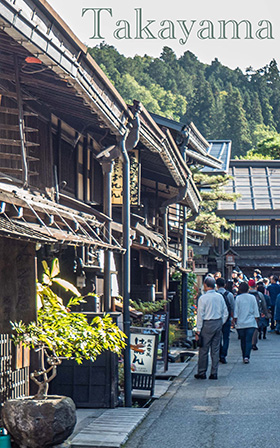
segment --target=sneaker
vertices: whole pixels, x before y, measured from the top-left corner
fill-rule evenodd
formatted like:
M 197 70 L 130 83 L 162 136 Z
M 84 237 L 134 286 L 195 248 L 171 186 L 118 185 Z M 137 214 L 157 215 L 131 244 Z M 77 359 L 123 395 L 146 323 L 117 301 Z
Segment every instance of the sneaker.
M 258 350 L 258 347 L 256 345 L 252 345 L 252 350 L 256 350 L 254 351 Z
M 243 360 L 244 364 L 248 364 L 249 363 L 249 359 L 248 358 L 244 358 Z
M 225 358 L 220 358 L 219 362 L 220 360 L 220 363 L 225 364 L 227 364 L 227 362 Z

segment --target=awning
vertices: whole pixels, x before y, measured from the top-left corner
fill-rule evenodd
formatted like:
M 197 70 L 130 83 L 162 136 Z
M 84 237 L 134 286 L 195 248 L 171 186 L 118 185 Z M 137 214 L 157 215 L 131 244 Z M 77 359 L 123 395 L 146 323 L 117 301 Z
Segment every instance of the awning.
M 0 235 L 10 238 L 14 239 L 25 240 L 32 242 L 39 242 L 51 244 L 52 243 L 56 243 L 56 239 L 46 235 L 36 230 L 14 222 L 7 218 L 0 216 Z
M 108 244 L 103 241 L 95 239 L 88 234 L 86 235 L 77 234 L 57 228 L 53 228 L 48 226 L 44 227 L 38 224 L 32 223 L 26 223 L 21 225 L 22 228 L 35 234 L 42 234 L 46 236 L 51 235 L 52 242 L 56 242 L 61 244 L 65 244 L 79 246 L 95 246 L 96 248 L 100 248 L 114 250 L 116 249 L 116 246 Z
M 150 252 L 159 257 L 173 262 L 177 264 L 181 260 L 177 253 L 167 246 L 163 236 L 159 234 L 148 229 L 141 224 L 137 223 L 135 227 L 136 230 L 140 236 L 139 242 L 133 240 L 133 245 L 139 246 L 141 248 L 145 247 Z
M 2 235 L 18 238 L 20 237 L 34 241 L 38 241 L 46 243 L 57 243 L 73 245 L 88 246 L 119 251 L 123 252 L 124 250 L 117 241 L 112 236 L 112 241 L 109 241 L 105 225 L 106 224 L 101 222 L 93 215 L 58 204 L 48 199 L 44 196 L 36 192 L 36 193 L 11 185 L 0 183 L 0 213 L 2 220 Z
M 25 56 L 34 56 L 39 58 L 46 70 L 40 70 L 39 74 L 33 73 L 31 78 L 25 72 L 21 72 L 22 82 L 26 90 L 46 104 L 51 105 L 52 109 L 66 115 L 73 124 L 82 126 L 86 123 L 91 123 L 100 119 L 115 135 L 124 135 L 126 131 L 126 120 L 132 117 L 131 113 L 120 95 L 87 51 L 86 46 L 82 44 L 70 29 L 48 4 L 45 0 L 12 2 L 8 0 L 0 0 L 0 25 L 2 30 L 14 40 L 13 46 L 17 45 L 21 54 Z

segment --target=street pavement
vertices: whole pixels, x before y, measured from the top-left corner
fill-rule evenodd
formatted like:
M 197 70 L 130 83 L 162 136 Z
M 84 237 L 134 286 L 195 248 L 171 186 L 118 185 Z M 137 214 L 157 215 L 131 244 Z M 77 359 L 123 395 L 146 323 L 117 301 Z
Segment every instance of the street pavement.
M 230 337 L 230 347 L 226 365 L 219 364 L 218 380 L 196 380 L 193 376 L 196 371 L 196 362 L 192 360 L 193 369 L 186 369 L 180 377 L 176 378 L 166 394 L 159 400 L 154 402 L 147 417 L 131 436 L 125 446 L 127 448 L 272 448 L 280 448 L 280 427 L 279 423 L 280 403 L 280 336 L 269 332 L 266 340 L 261 340 L 258 344 L 259 350 L 251 353 L 250 364 L 243 364 L 241 355 L 240 342 L 235 331 Z

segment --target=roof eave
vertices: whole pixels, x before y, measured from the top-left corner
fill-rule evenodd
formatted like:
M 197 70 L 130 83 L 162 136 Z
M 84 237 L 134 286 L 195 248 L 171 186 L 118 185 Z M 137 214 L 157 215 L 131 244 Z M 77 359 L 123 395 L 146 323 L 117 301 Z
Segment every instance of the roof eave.
M 5 32 L 17 41 L 31 53 L 37 57 L 60 77 L 67 80 L 75 89 L 78 95 L 83 97 L 85 104 L 90 105 L 93 111 L 98 113 L 102 121 L 117 135 L 126 133 L 126 120 L 133 117 L 131 112 L 118 92 L 95 62 L 86 52 L 86 48 L 71 31 L 63 21 L 55 12 L 45 0 L 33 0 L 34 5 L 39 9 L 32 8 L 30 3 L 24 0 L 20 5 L 3 0 L 0 5 L 0 23 Z M 113 101 L 114 107 L 109 106 Z M 63 27 L 63 34 L 60 32 Z

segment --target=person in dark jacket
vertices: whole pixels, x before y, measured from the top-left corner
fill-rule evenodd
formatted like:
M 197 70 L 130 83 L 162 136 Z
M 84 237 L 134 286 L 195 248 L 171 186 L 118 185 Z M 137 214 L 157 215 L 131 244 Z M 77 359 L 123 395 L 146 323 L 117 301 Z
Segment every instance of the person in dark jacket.
M 271 330 L 274 330 L 275 328 L 275 318 L 274 320 L 275 308 L 276 299 L 278 295 L 279 293 L 280 295 L 280 286 L 278 283 L 278 278 L 276 275 L 272 275 L 274 276 L 271 276 L 271 284 L 267 287 L 267 291 L 268 290 L 271 302 L 271 315 L 272 313 L 271 322 Z
M 234 313 L 234 298 L 233 294 L 229 291 L 225 289 L 225 280 L 222 276 L 221 278 L 216 278 L 217 292 L 223 296 L 229 312 L 229 315 L 226 322 L 223 324 L 222 329 L 221 341 L 220 350 L 220 362 L 224 364 L 227 363 L 226 359 L 228 351 L 230 335 L 231 324 Z
M 269 322 L 268 313 L 267 316 L 261 316 L 259 320 L 259 327 L 258 325 L 259 333 L 259 339 L 262 339 L 262 335 L 264 340 L 265 338 L 266 340 L 266 335 L 268 324 L 269 326 Z M 264 297 L 266 302 L 267 308 L 269 315 L 271 312 L 271 303 L 270 298 L 265 292 L 265 288 L 263 284 L 258 284 L 257 287 L 257 291 L 263 294 Z
M 280 334 L 280 294 L 278 294 L 276 299 L 275 306 L 274 318 L 276 322 L 276 326 L 275 331 L 276 334 Z
M 255 280 L 251 279 L 250 279 L 248 283 L 249 289 L 249 293 L 255 296 L 256 301 L 258 305 L 260 317 L 264 317 L 268 318 L 268 312 L 266 302 L 264 297 L 262 293 L 257 291 L 256 289 L 256 285 Z M 254 350 L 258 350 L 257 343 L 259 331 L 259 328 L 257 328 L 254 333 L 252 343 L 252 349 Z M 259 321 L 258 319 L 258 323 L 259 325 Z

